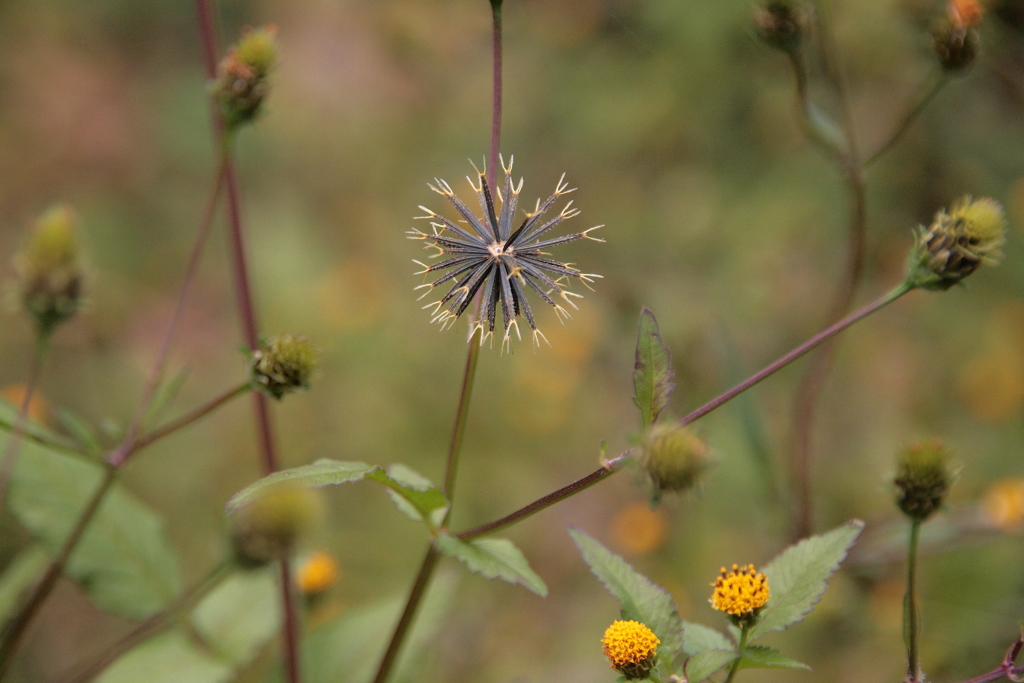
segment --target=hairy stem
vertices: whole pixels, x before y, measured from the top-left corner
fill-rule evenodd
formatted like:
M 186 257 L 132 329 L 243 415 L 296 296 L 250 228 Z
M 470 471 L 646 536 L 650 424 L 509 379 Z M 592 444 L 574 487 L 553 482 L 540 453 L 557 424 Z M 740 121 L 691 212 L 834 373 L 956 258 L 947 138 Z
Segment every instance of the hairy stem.
M 42 363 L 48 349 L 49 333 L 40 329 L 37 334 L 29 365 L 24 392 L 14 425 L 0 458 L 0 508 L 3 508 L 9 483 L 15 467 L 20 444 L 25 435 L 26 425 L 31 402 L 38 384 Z
M 908 681 L 920 681 L 919 674 L 918 647 L 920 625 L 916 589 L 916 570 L 921 521 L 914 518 L 911 523 L 907 556 L 907 583 L 904 601 L 904 628 L 908 657 Z
M 86 683 L 98 675 L 121 656 L 146 640 L 174 625 L 176 619 L 194 606 L 213 589 L 229 576 L 234 566 L 232 562 L 222 562 L 193 586 L 184 591 L 170 604 L 162 610 L 140 623 L 128 633 L 86 663 L 79 665 L 60 679 L 58 683 Z

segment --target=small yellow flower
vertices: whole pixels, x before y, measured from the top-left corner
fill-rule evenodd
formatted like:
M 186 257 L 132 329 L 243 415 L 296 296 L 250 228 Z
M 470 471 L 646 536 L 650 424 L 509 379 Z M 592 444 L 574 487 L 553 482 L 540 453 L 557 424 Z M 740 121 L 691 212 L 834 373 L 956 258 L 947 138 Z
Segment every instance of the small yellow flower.
M 301 592 L 307 595 L 317 595 L 322 593 L 334 584 L 338 576 L 338 564 L 332 556 L 322 551 L 316 551 L 300 567 L 297 574 L 296 582 Z
M 619 671 L 628 680 L 648 678 L 653 667 L 657 646 L 661 641 L 645 624 L 632 620 L 627 621 L 617 620 L 607 629 L 602 640 L 604 654 L 610 661 L 611 667 Z
M 929 228 L 919 227 L 915 232 L 915 243 L 910 254 L 908 282 L 913 286 L 928 290 L 945 290 L 958 283 L 984 264 L 997 264 L 1002 256 L 1001 249 L 1005 241 L 1006 219 L 1001 205 L 990 197 L 974 200 L 966 195 L 949 212 L 940 209 Z
M 721 574 L 712 585 L 715 589 L 709 601 L 715 609 L 729 614 L 738 622 L 742 622 L 754 616 L 767 602 L 770 596 L 767 578 L 763 573 L 757 573 L 753 564 L 741 567 L 733 563 L 731 572 L 721 567 Z
M 982 506 L 985 518 L 992 526 L 1001 529 L 1008 530 L 1024 523 L 1024 478 L 1009 478 L 996 482 L 990 486 L 984 495 Z

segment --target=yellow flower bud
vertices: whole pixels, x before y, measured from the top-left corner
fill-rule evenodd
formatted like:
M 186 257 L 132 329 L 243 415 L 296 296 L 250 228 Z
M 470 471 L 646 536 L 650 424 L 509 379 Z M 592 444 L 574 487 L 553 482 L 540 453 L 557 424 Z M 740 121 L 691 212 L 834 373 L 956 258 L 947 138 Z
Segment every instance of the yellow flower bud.
M 277 61 L 276 27 L 271 25 L 260 29 L 246 31 L 237 46 L 230 50 L 218 67 L 218 74 L 214 89 L 228 130 L 232 130 L 256 117 L 269 90 L 269 76 Z
M 729 614 L 738 625 L 752 618 L 764 607 L 770 596 L 770 592 L 765 574 L 757 572 L 752 564 L 742 568 L 734 564 L 731 571 L 727 571 L 725 567 L 721 568 L 720 575 L 712 585 L 715 589 L 709 601 L 715 609 Z
M 639 622 L 618 620 L 608 627 L 602 640 L 604 654 L 609 659 L 612 668 L 617 670 L 628 680 L 648 678 L 654 666 L 657 646 L 660 641 L 650 628 Z
M 990 198 L 972 200 L 970 196 L 966 196 L 955 204 L 950 212 L 940 209 L 929 228 L 919 227 L 915 232 L 915 242 L 908 261 L 908 281 L 912 286 L 929 290 L 945 290 L 958 283 L 984 264 L 997 264 L 1002 257 L 1001 248 L 1005 242 L 1006 220 L 1001 204 Z
M 75 234 L 77 220 L 73 210 L 64 206 L 55 206 L 44 213 L 36 223 L 26 241 L 15 257 L 14 264 L 17 275 L 17 297 L 19 306 L 35 318 L 40 334 L 48 334 L 57 325 L 69 319 L 80 309 L 81 301 L 82 275 L 79 262 L 79 247 Z

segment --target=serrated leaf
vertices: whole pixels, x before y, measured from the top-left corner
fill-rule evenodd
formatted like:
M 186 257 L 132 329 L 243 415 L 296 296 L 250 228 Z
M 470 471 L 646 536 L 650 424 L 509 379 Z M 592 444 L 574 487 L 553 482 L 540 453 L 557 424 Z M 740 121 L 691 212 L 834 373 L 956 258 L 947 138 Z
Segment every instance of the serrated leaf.
M 773 648 L 754 645 L 746 648 L 739 664 L 739 668 L 765 668 L 812 669 L 807 665 L 792 659 Z
M 286 482 L 313 488 L 359 481 L 380 467 L 360 462 L 346 462 L 327 459 L 321 459 L 311 464 L 279 471 L 258 480 L 247 486 L 233 496 L 225 506 L 227 513 L 231 514 L 261 495 L 269 488 Z
M 687 661 L 685 667 L 686 677 L 690 683 L 698 683 L 731 663 L 739 656 L 737 652 L 730 650 L 706 650 L 690 657 Z
M 427 521 L 433 526 L 439 525 L 438 515 L 443 515 L 448 506 L 448 498 L 427 479 L 410 468 L 400 464 L 389 466 L 387 473 L 379 469 L 367 474 L 366 478 L 380 483 L 389 488 L 388 492 L 398 509 L 415 521 Z
M 96 683 L 167 683 L 225 683 L 235 676 L 230 666 L 211 657 L 200 650 L 181 632 L 170 632 L 150 639 L 128 652 L 107 669 L 96 679 Z
M 643 427 L 645 431 L 656 421 L 660 413 L 668 403 L 670 394 L 675 385 L 671 382 L 674 374 L 671 364 L 671 354 L 667 346 L 663 343 L 657 321 L 651 311 L 645 307 L 642 311 L 640 319 L 633 377 L 635 393 L 634 400 L 641 412 Z
M 683 652 L 691 656 L 706 650 L 731 650 L 735 648 L 735 644 L 719 631 L 700 624 L 682 621 L 683 633 Z
M 200 602 L 192 612 L 191 621 L 197 632 L 201 635 L 212 651 L 236 667 L 244 666 L 252 660 L 260 647 L 278 633 L 280 625 L 280 594 L 277 588 L 276 566 L 256 571 L 236 573 L 229 577 Z
M 19 604 L 22 596 L 40 579 L 43 570 L 50 561 L 51 555 L 42 545 L 34 544 L 21 551 L 6 568 L 0 578 L 0 632 L 3 632 L 3 625 Z
M 143 618 L 158 610 L 180 592 L 177 559 L 166 537 L 163 522 L 153 511 L 115 483 L 107 493 L 95 516 L 68 562 L 67 573 L 80 583 L 98 605 L 108 610 L 128 617 Z M 8 498 L 10 509 L 31 534 L 53 552 L 61 547 L 103 478 L 103 467 L 95 463 L 58 454 L 25 441 L 13 473 Z
M 530 567 L 524 555 L 510 540 L 487 538 L 466 542 L 448 534 L 437 537 L 436 544 L 439 551 L 446 556 L 454 558 L 466 564 L 469 570 L 490 579 L 499 578 L 509 583 L 522 585 L 529 590 L 544 598 L 547 594 L 548 590 L 544 582 Z
M 569 532 L 591 570 L 620 603 L 623 618 L 638 621 L 648 626 L 660 640 L 659 655 L 669 662 L 682 650 L 685 637 L 683 623 L 671 596 L 666 590 L 638 572 L 623 559 L 610 551 L 593 538 L 578 529 L 569 529 Z
M 748 635 L 749 642 L 771 631 L 783 630 L 793 623 L 801 621 L 817 602 L 827 587 L 827 579 L 836 571 L 865 525 L 860 520 L 853 520 L 825 534 L 807 538 L 788 548 L 762 569 L 767 576 L 770 598 Z

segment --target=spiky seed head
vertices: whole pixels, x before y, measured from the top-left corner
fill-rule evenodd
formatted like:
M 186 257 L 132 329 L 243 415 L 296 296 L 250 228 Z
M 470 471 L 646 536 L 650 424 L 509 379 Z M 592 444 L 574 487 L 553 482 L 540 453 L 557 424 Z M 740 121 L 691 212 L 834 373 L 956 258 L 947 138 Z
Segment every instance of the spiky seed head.
M 899 454 L 897 461 L 897 473 L 893 481 L 896 492 L 896 502 L 901 511 L 911 519 L 922 521 L 928 518 L 941 507 L 955 478 L 955 471 L 950 467 L 951 453 L 938 441 L 911 444 Z
M 607 628 L 602 641 L 604 653 L 613 668 L 620 672 L 627 680 L 648 679 L 654 667 L 657 648 L 660 640 L 649 627 L 642 623 L 632 620 L 617 620 Z
M 960 282 L 984 264 L 997 264 L 1002 257 L 1001 248 L 1005 242 L 1006 220 L 1001 204 L 990 198 L 973 199 L 968 195 L 955 204 L 950 211 L 940 210 L 929 227 L 920 226 L 915 232 L 915 240 L 908 261 L 908 285 L 929 290 L 945 290 Z
M 754 25 L 759 37 L 770 46 L 788 53 L 792 53 L 799 49 L 805 38 L 808 21 L 808 9 L 801 3 L 789 0 L 771 0 L 754 9 L 753 18 Z
M 239 43 L 229 51 L 218 67 L 217 79 L 214 84 L 214 91 L 220 106 L 227 130 L 232 131 L 241 125 L 254 119 L 258 114 L 269 91 L 269 76 L 277 62 L 278 52 L 275 26 L 270 25 L 259 29 L 246 29 Z
M 35 319 L 40 334 L 49 334 L 55 326 L 71 318 L 81 307 L 82 274 L 79 259 L 79 246 L 76 236 L 77 216 L 68 206 L 54 206 L 46 211 L 36 222 L 21 248 L 14 257 L 14 265 L 17 276 L 16 293 L 18 305 Z
M 641 466 L 653 482 L 655 502 L 664 492 L 684 492 L 694 487 L 710 464 L 708 449 L 705 443 L 690 427 L 668 423 L 653 425 L 645 436 L 642 447 Z
M 316 491 L 289 483 L 274 485 L 256 499 L 235 513 L 231 518 L 231 538 L 237 561 L 244 567 L 254 568 L 288 556 L 295 546 L 297 541 L 315 525 L 322 515 L 322 505 Z
M 261 341 L 259 348 L 252 352 L 250 360 L 250 376 L 256 387 L 267 392 L 276 399 L 280 399 L 286 394 L 301 388 L 309 388 L 309 380 L 316 366 L 318 354 L 315 348 L 302 336 L 282 335 Z

